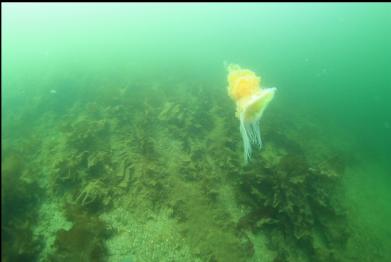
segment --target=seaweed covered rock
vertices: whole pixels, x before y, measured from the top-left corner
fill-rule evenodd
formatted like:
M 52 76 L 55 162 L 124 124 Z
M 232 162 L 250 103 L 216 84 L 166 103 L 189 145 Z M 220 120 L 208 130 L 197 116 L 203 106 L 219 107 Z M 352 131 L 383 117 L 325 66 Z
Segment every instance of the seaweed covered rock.
M 110 236 L 105 223 L 95 216 L 92 216 L 86 212 L 81 210 L 78 206 L 67 205 L 65 209 L 67 217 L 67 219 L 73 222 L 73 226 L 68 230 L 60 230 L 57 234 L 55 242 L 55 251 L 51 258 L 51 261 L 78 261 L 82 262 L 85 261 L 107 261 L 107 250 L 105 244 L 105 240 Z
M 110 187 L 107 187 L 107 183 L 105 184 L 101 179 L 97 179 L 88 182 L 83 186 L 80 192 L 75 199 L 76 203 L 85 208 L 85 210 L 91 213 L 95 213 L 101 211 L 106 207 L 110 207 L 112 203 L 112 200 Z
M 2 260 L 7 261 L 36 261 L 41 248 L 41 243 L 33 237 L 33 227 L 35 226 L 37 213 L 37 206 L 39 203 L 39 196 L 43 194 L 35 181 L 27 181 L 23 176 L 27 171 L 24 162 L 23 156 L 17 152 L 6 152 L 2 164 L 1 176 L 2 182 L 2 239 Z
M 311 262 L 322 257 L 332 258 L 334 249 L 344 246 L 348 238 L 347 225 L 342 207 L 335 200 L 335 196 L 338 186 L 339 177 L 335 171 L 328 166 L 320 164 L 313 168 L 302 155 L 284 154 L 275 165 L 257 163 L 262 167 L 257 169 L 255 176 L 253 170 L 245 172 L 241 185 L 241 193 L 246 192 L 243 200 L 252 207 L 252 211 L 240 219 L 238 226 L 239 230 L 250 229 L 254 231 L 263 230 L 269 234 L 270 247 L 279 252 L 275 260 L 290 261 L 296 260 L 288 250 L 299 249 Z M 326 250 L 330 251 L 326 255 Z
M 81 114 L 76 120 L 72 119 L 66 119 L 62 125 L 60 130 L 64 133 L 67 145 L 81 152 L 84 151 L 90 151 L 99 150 L 106 147 L 108 141 L 107 138 L 110 133 L 110 126 L 111 122 L 104 118 L 103 117 L 98 120 L 96 119 L 92 119 L 86 114 Z

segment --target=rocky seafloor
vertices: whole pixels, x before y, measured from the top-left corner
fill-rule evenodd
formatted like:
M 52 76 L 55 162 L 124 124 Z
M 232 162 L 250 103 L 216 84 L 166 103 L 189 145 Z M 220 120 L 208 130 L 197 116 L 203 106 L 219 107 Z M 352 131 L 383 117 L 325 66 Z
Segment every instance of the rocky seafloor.
M 130 82 L 99 89 L 61 104 L 53 99 L 54 94 L 42 96 L 22 110 L 5 116 L 5 125 L 2 145 L 2 260 L 7 261 L 109 261 L 117 262 L 162 261 L 358 261 L 357 256 L 368 262 L 376 253 L 377 261 L 387 260 L 384 254 L 385 247 L 359 249 L 365 240 L 361 239 L 350 211 L 344 200 L 345 192 L 344 181 L 345 169 L 359 160 L 342 145 L 333 142 L 330 135 L 314 119 L 286 109 L 282 101 L 273 101 L 261 121 L 263 148 L 255 151 L 249 164 L 244 166 L 242 143 L 233 107 L 223 88 L 210 88 L 204 83 L 144 83 Z

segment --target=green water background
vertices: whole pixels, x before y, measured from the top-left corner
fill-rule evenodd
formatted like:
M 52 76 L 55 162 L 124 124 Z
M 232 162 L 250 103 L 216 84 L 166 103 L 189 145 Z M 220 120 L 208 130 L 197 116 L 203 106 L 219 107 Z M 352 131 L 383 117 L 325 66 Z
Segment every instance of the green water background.
M 391 43 L 390 24 L 390 4 L 195 4 L 80 4 L 42 4 L 4 5 L 3 16 L 3 91 L 5 95 L 3 108 L 7 108 L 7 98 L 24 99 L 17 93 L 18 87 L 27 92 L 40 92 L 43 87 L 40 82 L 45 76 L 77 72 L 105 72 L 119 78 L 142 72 L 152 78 L 176 72 L 179 77 L 185 70 L 195 78 L 213 79 L 225 84 L 224 61 L 240 63 L 262 74 L 265 86 L 277 86 L 280 91 L 279 97 L 296 108 L 312 112 L 342 128 L 348 129 L 368 147 L 386 151 L 390 142 L 389 129 L 390 121 L 389 116 Z
M 390 223 L 391 219 L 391 160 L 391 5 L 379 3 L 371 4 L 310 4 L 269 3 L 261 4 L 204 4 L 200 3 L 184 4 L 2 4 L 2 136 L 11 139 L 28 134 L 29 128 L 40 115 L 49 110 L 61 115 L 76 101 L 84 99 L 97 88 L 109 88 L 111 82 L 125 81 L 129 78 L 152 79 L 159 81 L 198 81 L 217 84 L 221 90 L 221 96 L 226 96 L 226 73 L 223 62 L 234 62 L 261 74 L 264 86 L 276 86 L 278 90 L 274 103 L 286 109 L 303 115 L 320 127 L 333 144 L 343 146 L 346 138 L 354 142 L 350 153 L 360 156 L 358 164 L 347 171 L 353 174 L 346 182 L 348 195 L 352 205 L 356 204 L 361 224 L 377 233 L 381 241 L 391 241 Z M 30 111 L 25 108 L 43 94 L 50 101 L 47 106 Z M 26 117 L 22 126 L 13 126 L 12 115 L 25 111 Z M 93 82 L 88 82 L 82 77 L 87 74 L 94 75 Z M 54 96 L 49 90 L 57 91 Z

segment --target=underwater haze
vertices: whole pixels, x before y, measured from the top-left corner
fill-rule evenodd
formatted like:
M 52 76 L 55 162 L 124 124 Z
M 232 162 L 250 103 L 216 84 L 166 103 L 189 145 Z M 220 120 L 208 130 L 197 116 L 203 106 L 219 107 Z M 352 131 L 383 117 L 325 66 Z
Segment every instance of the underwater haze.
M 107 261 L 111 262 L 180 261 L 391 261 L 391 89 L 391 3 L 59 3 L 3 3 L 2 8 L 2 171 L 2 260 L 7 261 Z

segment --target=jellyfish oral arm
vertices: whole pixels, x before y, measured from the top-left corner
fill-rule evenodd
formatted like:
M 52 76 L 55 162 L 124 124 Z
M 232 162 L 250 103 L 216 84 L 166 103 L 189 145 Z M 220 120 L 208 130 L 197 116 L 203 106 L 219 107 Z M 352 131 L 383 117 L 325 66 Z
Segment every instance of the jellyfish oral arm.
M 260 128 L 260 122 L 264 111 L 272 99 L 273 99 L 276 88 L 266 88 L 268 89 L 263 89 L 260 93 L 249 98 L 246 103 L 243 103 L 241 107 L 242 109 L 239 116 L 240 120 L 240 130 L 242 137 L 244 145 L 244 153 L 245 163 L 247 163 L 251 156 L 252 149 L 251 148 L 251 144 L 257 144 L 261 150 L 262 144 Z

